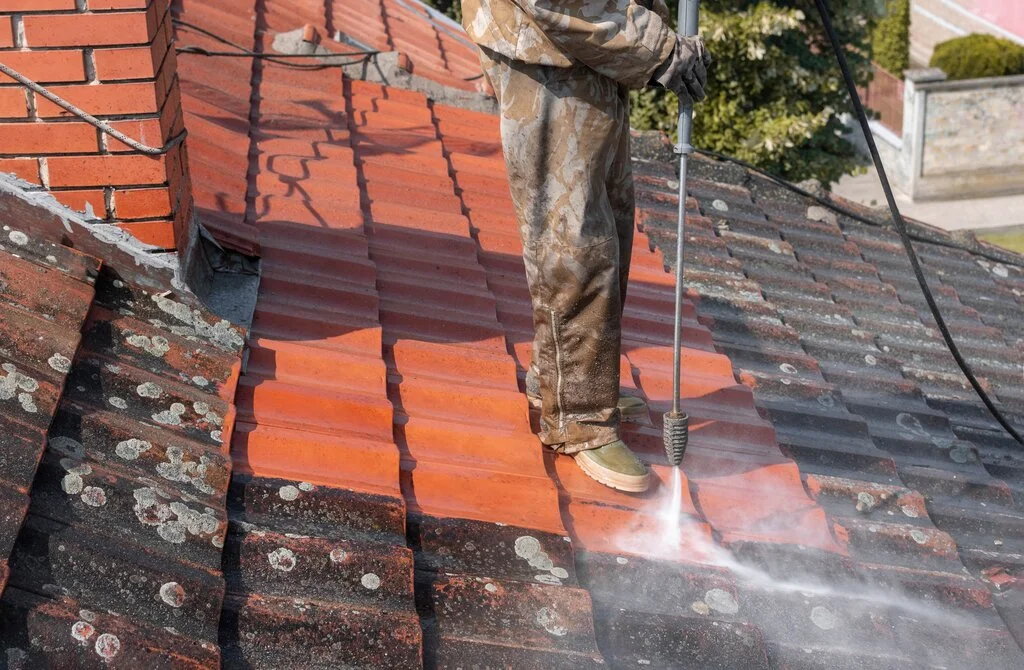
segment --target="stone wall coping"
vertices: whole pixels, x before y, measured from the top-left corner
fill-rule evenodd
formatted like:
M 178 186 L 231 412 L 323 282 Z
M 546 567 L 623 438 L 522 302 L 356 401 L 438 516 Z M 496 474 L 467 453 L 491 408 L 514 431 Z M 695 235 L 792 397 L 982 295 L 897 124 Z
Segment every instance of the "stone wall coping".
M 1017 87 L 1024 87 L 1024 75 L 1015 75 L 1011 76 L 952 81 L 944 80 L 916 80 L 914 83 L 917 90 L 931 92 L 978 90 L 982 91 L 996 88 Z

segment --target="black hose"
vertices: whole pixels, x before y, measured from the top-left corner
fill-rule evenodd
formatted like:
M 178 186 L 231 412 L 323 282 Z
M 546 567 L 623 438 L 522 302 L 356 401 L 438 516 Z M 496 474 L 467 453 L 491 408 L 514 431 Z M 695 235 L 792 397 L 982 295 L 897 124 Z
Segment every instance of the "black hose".
M 309 70 L 319 70 L 343 67 L 360 63 L 380 53 L 374 50 L 356 51 L 345 53 L 297 54 L 271 54 L 255 52 L 226 38 L 195 24 L 179 19 L 173 19 L 174 24 L 199 33 L 237 50 L 237 52 L 213 51 L 198 46 L 188 45 L 176 48 L 177 53 L 199 55 L 211 57 L 236 57 L 262 59 L 269 62 L 296 69 Z M 353 61 L 309 64 L 292 62 L 288 59 L 319 58 L 341 58 L 359 56 Z
M 228 57 L 266 60 L 270 62 L 295 69 L 310 70 L 319 70 L 343 67 L 359 64 L 372 57 L 369 53 L 349 61 L 312 64 L 301 64 L 279 60 L 283 57 L 320 58 L 326 57 L 333 58 L 344 58 L 350 54 L 302 54 L 298 55 L 264 54 L 253 52 L 241 52 L 211 51 L 204 48 L 192 45 L 187 45 L 175 48 L 178 54 L 189 54 L 210 57 Z
M 815 0 L 823 24 L 841 70 L 860 125 L 866 139 L 873 163 L 878 173 L 895 226 L 904 246 L 914 272 L 924 294 L 927 303 L 945 342 L 961 370 L 992 415 L 1017 442 L 1024 445 L 1024 439 L 1002 414 L 978 381 L 955 343 L 929 287 L 906 229 L 906 224 L 900 213 L 870 128 L 869 122 L 844 53 L 831 20 L 831 12 L 826 0 Z

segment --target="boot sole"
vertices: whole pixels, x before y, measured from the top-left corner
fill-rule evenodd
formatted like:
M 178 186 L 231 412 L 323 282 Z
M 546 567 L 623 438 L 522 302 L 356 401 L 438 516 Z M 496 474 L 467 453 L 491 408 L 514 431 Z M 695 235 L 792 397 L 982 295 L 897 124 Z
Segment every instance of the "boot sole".
M 625 413 L 620 410 L 620 420 L 624 423 L 644 423 L 647 416 L 647 407 L 646 403 L 643 407 L 629 414 Z M 542 409 L 542 400 L 527 396 L 530 407 L 538 411 Z
M 584 473 L 602 485 L 621 491 L 631 493 L 644 493 L 650 488 L 650 474 L 640 477 L 624 475 L 595 465 L 588 459 L 579 457 L 586 452 L 582 452 L 574 456 L 574 460 Z

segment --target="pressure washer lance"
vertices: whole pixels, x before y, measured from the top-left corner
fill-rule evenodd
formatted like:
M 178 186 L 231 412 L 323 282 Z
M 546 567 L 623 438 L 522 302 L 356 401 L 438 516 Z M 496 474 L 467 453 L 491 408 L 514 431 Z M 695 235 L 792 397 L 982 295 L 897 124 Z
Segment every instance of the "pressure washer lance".
M 687 160 L 694 150 L 691 142 L 693 108 L 691 104 L 684 105 L 681 100 L 677 127 L 678 141 L 674 151 L 680 155 L 678 202 L 678 222 L 677 227 L 675 305 L 673 377 L 673 399 L 671 411 L 663 416 L 663 439 L 667 457 L 670 464 L 677 466 L 681 464 L 688 443 L 689 431 L 689 416 L 680 409 L 682 305 L 683 283 L 683 252 L 686 206 Z M 699 0 L 679 0 L 678 25 L 684 36 L 694 36 L 698 33 Z

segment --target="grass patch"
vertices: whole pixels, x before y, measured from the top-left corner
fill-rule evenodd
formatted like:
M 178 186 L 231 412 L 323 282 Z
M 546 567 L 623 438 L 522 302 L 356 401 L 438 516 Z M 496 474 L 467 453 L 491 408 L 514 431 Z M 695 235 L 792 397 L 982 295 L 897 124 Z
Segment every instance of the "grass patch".
M 988 232 L 979 231 L 975 231 L 976 236 L 980 239 L 1005 248 L 1018 253 L 1024 254 L 1024 227 L 1013 230 Z

